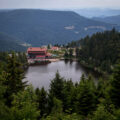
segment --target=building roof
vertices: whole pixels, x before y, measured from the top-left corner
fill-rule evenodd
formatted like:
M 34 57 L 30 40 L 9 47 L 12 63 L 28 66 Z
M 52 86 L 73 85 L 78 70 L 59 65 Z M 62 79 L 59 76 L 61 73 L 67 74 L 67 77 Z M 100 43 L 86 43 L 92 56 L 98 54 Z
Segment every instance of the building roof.
M 59 49 L 57 48 L 59 47 L 54 46 L 50 49 L 55 50 Z
M 38 51 L 46 51 L 47 49 L 46 48 L 34 47 L 30 47 L 27 49 L 27 53 L 29 50 L 29 52 Z

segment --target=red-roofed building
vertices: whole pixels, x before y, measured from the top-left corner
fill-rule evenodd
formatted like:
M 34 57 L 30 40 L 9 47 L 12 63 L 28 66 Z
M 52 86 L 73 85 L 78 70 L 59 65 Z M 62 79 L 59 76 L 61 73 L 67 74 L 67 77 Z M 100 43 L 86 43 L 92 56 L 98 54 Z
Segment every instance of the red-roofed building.
M 46 48 L 34 47 L 30 47 L 27 49 L 28 57 L 33 59 L 38 58 L 46 58 L 47 54 L 47 49 Z

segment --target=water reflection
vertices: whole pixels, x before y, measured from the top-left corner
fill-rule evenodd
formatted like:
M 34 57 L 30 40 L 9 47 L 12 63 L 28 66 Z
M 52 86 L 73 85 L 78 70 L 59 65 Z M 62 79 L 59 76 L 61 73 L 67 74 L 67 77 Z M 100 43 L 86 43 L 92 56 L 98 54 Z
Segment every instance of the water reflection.
M 83 67 L 78 63 L 74 61 L 57 61 L 59 62 L 54 62 L 46 65 L 32 66 L 30 66 L 28 70 L 26 72 L 26 77 L 25 81 L 26 79 L 30 85 L 31 83 L 34 87 L 35 88 L 39 87 L 40 88 L 44 86 L 46 88 L 44 89 L 49 89 L 50 82 L 55 76 L 55 74 L 57 71 L 58 70 L 61 76 L 67 79 L 72 79 L 73 82 L 76 83 L 74 82 L 79 82 L 80 80 L 81 75 L 84 74 L 86 75 L 84 76 L 88 76 L 88 74 L 96 75 L 90 70 L 86 69 Z

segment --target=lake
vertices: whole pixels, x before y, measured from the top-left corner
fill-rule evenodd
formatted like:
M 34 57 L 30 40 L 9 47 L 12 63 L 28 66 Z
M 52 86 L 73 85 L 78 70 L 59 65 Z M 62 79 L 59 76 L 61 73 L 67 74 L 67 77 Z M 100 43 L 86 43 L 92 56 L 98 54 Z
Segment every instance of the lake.
M 30 66 L 26 72 L 25 76 L 26 78 L 24 79 L 28 81 L 28 84 L 32 84 L 34 88 L 40 87 L 38 88 L 44 87 L 47 91 L 49 88 L 49 86 L 52 79 L 54 78 L 57 71 L 58 70 L 61 76 L 67 79 L 72 79 L 73 82 L 76 83 L 74 82 L 79 82 L 80 80 L 81 75 L 84 74 L 86 75 L 84 76 L 88 76 L 88 74 L 92 74 L 97 80 L 97 76 L 99 76 L 90 70 L 86 69 L 83 67 L 77 62 L 73 61 L 74 62 L 66 61 L 60 61 L 56 62 L 53 62 L 46 65 Z

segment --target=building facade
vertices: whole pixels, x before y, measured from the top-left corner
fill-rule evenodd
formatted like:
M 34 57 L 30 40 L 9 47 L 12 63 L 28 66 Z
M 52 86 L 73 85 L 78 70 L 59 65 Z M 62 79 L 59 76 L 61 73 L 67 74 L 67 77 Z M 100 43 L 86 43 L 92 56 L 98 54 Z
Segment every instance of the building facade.
M 28 48 L 27 52 L 29 60 L 30 59 L 45 59 L 47 56 L 47 49 L 38 47 L 30 47 L 31 48 Z

